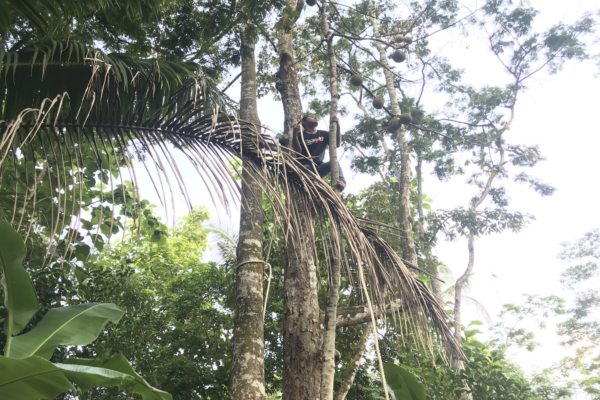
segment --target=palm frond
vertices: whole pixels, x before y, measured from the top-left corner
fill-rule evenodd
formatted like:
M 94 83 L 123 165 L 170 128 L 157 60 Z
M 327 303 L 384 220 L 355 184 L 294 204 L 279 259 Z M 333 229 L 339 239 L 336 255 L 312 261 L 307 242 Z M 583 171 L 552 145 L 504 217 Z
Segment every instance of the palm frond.
M 111 10 L 120 14 L 133 21 L 138 20 L 160 7 L 164 0 L 130 0 L 126 1 L 110 0 L 83 1 L 77 0 L 2 0 L 0 6 L 0 33 L 5 33 L 10 29 L 16 18 L 26 21 L 33 27 L 42 32 L 50 32 L 57 27 L 56 22 L 66 15 L 73 17 L 85 17 L 95 12 Z
M 203 74 L 196 64 L 189 62 L 178 62 L 160 59 L 141 59 L 118 53 L 108 54 L 98 49 L 76 41 L 64 42 L 48 41 L 47 43 L 33 45 L 16 52 L 4 52 L 0 50 L 0 101 L 4 106 L 0 111 L 0 120 L 12 120 L 25 108 L 36 108 L 44 99 L 56 97 L 65 93 L 69 96 L 69 109 L 61 108 L 60 113 L 62 120 L 74 120 L 77 113 L 93 113 L 90 118 L 105 121 L 106 112 L 114 113 L 116 106 L 121 108 L 117 114 L 121 120 L 127 120 L 147 114 L 159 112 L 186 80 L 193 79 L 200 81 L 206 98 L 212 100 L 217 104 L 231 106 L 231 102 L 216 89 L 216 84 Z
M 356 271 L 364 296 L 372 310 L 385 307 L 390 300 L 402 301 L 407 311 L 406 327 L 427 333 L 431 323 L 437 328 L 441 339 L 457 354 L 459 350 L 446 323 L 446 316 L 437 301 L 378 235 L 355 218 L 330 186 L 306 169 L 291 150 L 282 147 L 271 137 L 260 133 L 254 125 L 233 118 L 222 111 L 202 80 L 190 78 L 177 87 L 161 84 L 156 72 L 127 70 L 123 72 L 105 59 L 94 57 L 77 78 L 77 86 L 72 92 L 68 90 L 71 82 L 66 75 L 52 83 L 54 92 L 64 87 L 65 91 L 42 101 L 42 96 L 51 95 L 53 91 L 40 88 L 56 76 L 46 68 L 38 80 L 28 80 L 26 70 L 32 70 L 10 59 L 12 82 L 4 86 L 3 108 L 5 116 L 15 116 L 0 122 L 0 194 L 11 201 L 13 224 L 28 231 L 39 219 L 51 228 L 50 237 L 68 225 L 78 229 L 77 220 L 83 206 L 82 199 L 89 190 L 97 189 L 101 201 L 111 205 L 118 194 L 118 182 L 130 179 L 137 187 L 136 168 L 146 168 L 160 197 L 171 196 L 178 190 L 186 197 L 186 185 L 179 170 L 176 153 L 183 155 L 197 171 L 212 197 L 227 205 L 228 199 L 239 197 L 239 187 L 232 175 L 231 156 L 243 158 L 271 200 L 277 215 L 289 225 L 290 240 L 306 244 L 306 251 L 316 254 L 317 248 L 303 239 L 310 235 L 302 229 L 312 229 L 303 222 L 308 214 L 316 217 L 324 230 L 329 223 L 346 244 L 347 254 L 342 261 L 347 271 Z M 84 180 L 90 169 L 99 171 L 91 183 Z M 105 226 L 108 235 L 114 229 L 99 218 L 96 222 Z M 325 242 L 322 249 L 328 258 L 333 256 Z M 43 201 L 50 215 L 38 212 Z M 284 199 L 293 199 L 292 207 L 286 206 Z M 102 197 L 107 187 L 111 198 Z M 31 107 L 37 99 L 42 106 Z M 59 70 L 71 66 L 56 65 Z M 87 78 L 85 88 L 80 84 Z M 26 100 L 19 99 L 21 92 Z

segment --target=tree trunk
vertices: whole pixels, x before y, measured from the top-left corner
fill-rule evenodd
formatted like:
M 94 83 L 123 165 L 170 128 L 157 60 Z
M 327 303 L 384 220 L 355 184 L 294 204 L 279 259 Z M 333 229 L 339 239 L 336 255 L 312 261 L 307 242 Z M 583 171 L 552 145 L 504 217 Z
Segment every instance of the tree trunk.
M 314 235 L 311 215 L 307 212 L 298 216 L 295 226 L 288 226 L 286 237 L 286 262 L 284 287 L 283 366 L 283 400 L 314 400 L 320 397 L 322 333 L 318 300 L 318 289 L 317 270 L 314 254 Z M 289 139 L 291 144 L 293 128 L 300 122 L 302 115 L 302 108 L 292 43 L 293 28 L 303 6 L 303 1 L 288 0 L 276 27 L 280 60 L 278 89 L 282 99 L 285 117 L 284 133 Z M 288 198 L 289 215 L 297 215 L 300 208 L 294 202 L 303 200 Z
M 263 228 L 262 192 L 253 170 L 248 161 L 244 161 L 243 166 L 239 241 L 237 251 L 236 288 L 236 308 L 234 324 L 233 352 L 231 386 L 231 398 L 235 400 L 266 400 L 264 380 L 264 337 L 263 302 L 263 284 L 264 264 L 262 252 Z M 260 123 L 257 112 L 256 95 L 255 38 L 249 26 L 243 25 L 241 35 L 242 65 L 240 111 L 240 117 L 243 122 L 253 124 L 258 135 L 260 132 Z
M 467 267 L 462 276 L 456 281 L 454 289 L 455 300 L 454 303 L 454 335 L 457 343 L 462 343 L 462 292 L 472 272 L 474 265 L 474 239 L 473 235 L 469 235 L 468 240 L 468 262 Z
M 434 259 L 430 243 L 427 242 L 425 222 L 425 216 L 423 208 L 423 183 L 422 166 L 423 160 L 420 153 L 417 150 L 416 180 L 417 178 L 417 206 L 418 220 L 416 228 L 419 236 L 420 243 L 425 259 L 427 271 L 431 274 L 430 283 L 431 289 L 437 300 L 443 304 L 443 294 L 440 286 L 439 277 L 439 273 L 437 263 Z
M 323 339 L 323 348 L 321 382 L 321 400 L 333 400 L 334 392 L 336 337 L 336 327 L 341 275 L 341 244 L 337 233 L 331 228 L 330 236 L 332 248 L 329 263 L 329 270 L 328 289 Z M 328 0 L 323 0 L 321 4 L 321 26 L 322 34 L 327 43 L 327 53 L 329 64 L 330 100 L 329 155 L 331 168 L 330 173 L 332 186 L 339 180 L 339 167 L 337 155 L 337 134 L 338 126 L 337 119 L 338 97 L 337 64 L 333 46 L 333 37 L 330 32 L 328 20 Z
M 475 236 L 473 232 L 469 232 L 468 239 L 468 260 L 467 267 L 464 272 L 457 280 L 454 286 L 454 335 L 457 343 L 462 346 L 462 292 L 470 277 L 474 268 L 475 255 L 474 248 Z M 472 199 L 470 210 L 475 212 L 478 208 L 485 200 L 489 194 L 493 183 L 497 175 L 497 170 L 493 167 L 479 196 Z M 460 398 L 462 400 L 472 400 L 472 395 L 468 383 L 463 379 L 463 392 Z M 464 370 L 464 362 L 460 358 L 454 361 L 454 366 L 459 370 Z M 504 151 L 500 146 L 500 157 L 498 165 L 504 164 Z
M 398 213 L 400 230 L 402 236 L 401 245 L 403 258 L 417 266 L 417 257 L 412 228 L 412 220 L 410 210 L 410 183 L 411 179 L 410 162 L 410 147 L 407 142 L 405 132 L 401 125 L 392 133 L 395 137 L 400 155 L 400 167 L 395 170 L 399 186 L 399 206 Z M 393 115 L 399 117 L 401 112 L 397 96 L 394 77 L 390 68 L 385 49 L 381 42 L 375 40 L 373 43 L 379 54 L 379 61 L 382 66 L 391 107 Z M 375 15 L 372 2 L 369 2 L 369 13 L 371 13 L 370 19 L 373 29 L 373 34 L 375 38 L 381 38 L 379 26 L 379 21 Z
M 475 236 L 473 232 L 469 232 L 468 239 L 468 262 L 466 270 L 456 282 L 454 286 L 455 295 L 454 312 L 455 337 L 458 344 L 462 343 L 462 322 L 461 318 L 462 314 L 462 291 L 470 276 L 474 267 L 474 248 Z M 497 175 L 497 170 L 493 167 L 479 196 L 472 199 L 469 210 L 475 212 L 488 196 Z M 500 148 L 500 158 L 497 165 L 503 165 L 505 156 L 502 148 Z
M 337 400 L 345 400 L 346 397 L 351 388 L 355 378 L 357 372 L 360 366 L 360 362 L 366 349 L 366 345 L 372 329 L 371 325 L 367 325 L 363 328 L 363 332 L 359 340 L 359 344 L 356 352 L 349 365 L 348 369 L 335 398 Z

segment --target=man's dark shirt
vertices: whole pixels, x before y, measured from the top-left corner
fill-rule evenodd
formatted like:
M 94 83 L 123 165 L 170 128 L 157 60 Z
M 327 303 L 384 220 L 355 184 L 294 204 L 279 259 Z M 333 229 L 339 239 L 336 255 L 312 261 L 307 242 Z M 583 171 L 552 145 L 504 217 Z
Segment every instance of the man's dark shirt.
M 307 148 L 303 148 L 302 154 L 308 157 L 312 157 L 313 161 L 317 163 L 322 162 L 325 154 L 325 151 L 329 143 L 329 132 L 321 130 L 317 130 L 316 132 L 312 133 L 307 133 L 306 130 L 303 134 L 304 144 Z M 309 151 L 307 155 L 306 149 Z
M 303 136 L 304 144 L 301 153 L 306 156 L 312 158 L 313 161 L 318 164 L 322 163 L 324 158 L 326 149 L 329 144 L 329 138 L 330 136 L 329 131 L 319 130 L 313 133 L 303 132 Z M 338 124 L 337 133 L 337 147 L 340 147 L 340 130 Z

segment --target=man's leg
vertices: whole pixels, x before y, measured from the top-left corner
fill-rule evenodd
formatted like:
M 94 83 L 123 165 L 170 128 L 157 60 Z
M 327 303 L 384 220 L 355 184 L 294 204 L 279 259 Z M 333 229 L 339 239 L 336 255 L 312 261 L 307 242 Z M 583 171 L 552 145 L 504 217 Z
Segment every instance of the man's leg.
M 320 163 L 317 167 L 319 175 L 322 177 L 329 175 L 331 171 L 331 163 L 329 162 Z M 341 168 L 338 168 L 339 174 L 339 178 L 337 182 L 335 182 L 334 186 L 340 191 L 344 190 L 346 186 L 346 182 Z

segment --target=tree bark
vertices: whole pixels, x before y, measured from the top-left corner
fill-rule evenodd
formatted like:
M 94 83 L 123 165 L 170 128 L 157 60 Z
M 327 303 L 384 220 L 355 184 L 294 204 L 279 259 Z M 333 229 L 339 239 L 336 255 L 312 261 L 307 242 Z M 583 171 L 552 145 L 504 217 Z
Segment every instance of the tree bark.
M 410 147 L 407 141 L 404 129 L 401 125 L 392 133 L 395 137 L 400 155 L 400 167 L 395 170 L 398 181 L 399 189 L 399 204 L 398 213 L 400 230 L 402 235 L 401 246 L 403 258 L 416 265 L 417 265 L 417 257 L 412 228 L 412 220 L 410 210 L 410 186 L 411 176 Z M 399 117 L 401 113 L 396 91 L 394 77 L 390 68 L 385 48 L 380 41 L 375 40 L 373 43 L 379 54 L 379 61 L 382 66 L 391 107 L 393 115 Z M 378 18 L 374 14 L 373 3 L 369 1 L 370 19 L 373 29 L 373 34 L 375 38 L 381 38 Z
M 335 398 L 337 400 L 345 400 L 345 399 L 351 388 L 355 378 L 357 372 L 360 367 L 360 362 L 366 349 L 367 342 L 372 330 L 372 326 L 368 325 L 364 327 L 360 340 L 359 338 L 359 344 L 356 352 L 349 364 L 349 369 L 348 369 Z
M 417 211 L 418 215 L 417 230 L 419 236 L 420 242 L 425 259 L 428 272 L 432 275 L 430 282 L 431 289 L 437 300 L 443 304 L 443 294 L 440 286 L 439 277 L 439 273 L 437 264 L 433 257 L 430 243 L 427 243 L 426 228 L 424 224 L 425 218 L 423 207 L 423 185 L 422 164 L 423 160 L 420 153 L 417 150 L 416 180 L 417 178 Z
M 311 215 L 307 212 L 299 216 L 296 201 L 303 201 L 299 199 L 288 198 L 289 214 L 298 216 L 294 227 L 288 225 L 286 235 L 286 262 L 284 288 L 283 359 L 283 400 L 309 400 L 320 399 L 322 330 L 318 300 L 318 289 L 317 270 L 314 254 L 314 235 Z M 284 133 L 289 139 L 289 143 L 293 143 L 293 128 L 300 122 L 302 115 L 302 108 L 297 74 L 295 64 L 292 41 L 295 23 L 303 7 L 303 1 L 287 0 L 276 27 L 280 64 L 278 73 L 280 80 L 277 85 L 282 100 L 285 116 Z
M 371 322 L 371 314 L 368 306 L 351 306 L 338 308 L 337 313 L 336 328 L 352 326 L 364 323 Z M 405 310 L 404 308 L 402 300 L 397 300 L 387 304 L 384 308 L 373 309 L 375 318 L 379 319 L 380 318 L 387 314 L 398 313 Z
M 468 250 L 468 260 L 467 267 L 464 272 L 457 280 L 454 286 L 454 336 L 457 343 L 462 345 L 462 292 L 470 277 L 474 268 L 475 254 L 474 250 L 475 236 L 473 232 L 469 232 L 467 240 Z M 489 194 L 493 183 L 497 175 L 497 170 L 493 167 L 479 196 L 472 199 L 470 210 L 475 211 L 485 200 Z M 467 381 L 463 380 L 464 390 L 460 398 L 462 400 L 472 400 L 472 396 Z M 455 368 L 463 371 L 465 367 L 462 359 L 453 360 Z M 504 152 L 501 146 L 499 146 L 500 158 L 497 165 L 501 166 L 504 162 Z
M 329 262 L 329 277 L 323 340 L 323 347 L 321 381 L 321 400 L 333 400 L 334 392 L 336 333 L 336 326 L 341 276 L 341 246 L 338 234 L 331 227 L 330 238 L 332 247 Z M 330 172 L 331 182 L 334 187 L 339 178 L 339 167 L 337 155 L 337 134 L 339 121 L 337 122 L 338 97 L 337 64 L 333 46 L 333 36 L 330 32 L 328 18 L 328 0 L 323 0 L 321 4 L 321 27 L 322 35 L 326 40 L 329 65 L 330 99 L 330 105 L 329 112 L 330 116 L 329 137 L 329 155 L 331 168 Z
M 244 160 L 242 175 L 241 211 L 239 241 L 237 251 L 236 288 L 236 308 L 234 324 L 233 352 L 231 386 L 231 398 L 235 400 L 266 400 L 264 380 L 264 334 L 263 311 L 263 284 L 264 264 L 262 252 L 263 228 L 262 192 L 261 187 L 249 162 Z M 251 27 L 243 25 L 241 35 L 242 64 L 241 83 L 240 116 L 243 124 L 249 123 L 254 126 L 257 135 L 260 134 L 260 123 L 257 112 L 256 89 L 255 40 Z
M 472 234 L 468 238 L 468 260 L 467 267 L 463 274 L 455 283 L 454 292 L 455 299 L 454 304 L 454 323 L 455 327 L 454 334 L 457 343 L 462 343 L 462 291 L 468 280 L 473 270 L 475 257 L 474 250 L 474 238 Z
M 458 343 L 462 343 L 462 318 L 462 291 L 470 276 L 474 267 L 474 248 L 475 236 L 473 232 L 470 232 L 468 236 L 468 262 L 466 270 L 456 282 L 454 286 L 455 295 L 454 312 L 455 337 Z M 488 196 L 491 190 L 493 182 L 497 176 L 497 171 L 494 167 L 490 172 L 485 184 L 481 192 L 478 197 L 473 198 L 469 210 L 475 212 Z M 497 165 L 503 165 L 505 156 L 502 148 L 500 146 L 500 158 Z

